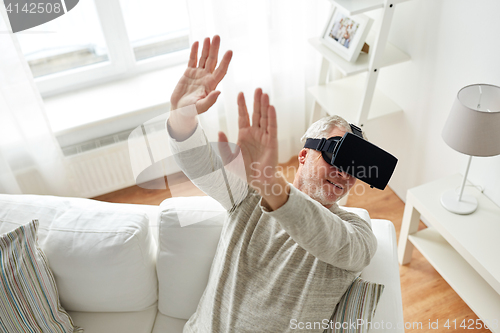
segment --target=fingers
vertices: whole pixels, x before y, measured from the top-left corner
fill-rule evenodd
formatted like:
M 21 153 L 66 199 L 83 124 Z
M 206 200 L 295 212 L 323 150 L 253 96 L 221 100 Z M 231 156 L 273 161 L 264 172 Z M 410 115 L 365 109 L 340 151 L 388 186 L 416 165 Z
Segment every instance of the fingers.
M 198 48 L 198 43 L 196 40 L 195 44 L 194 42 L 191 48 L 190 57 L 190 58 L 188 62 L 188 67 L 196 68 Z
M 232 152 L 229 146 L 227 137 L 222 131 L 218 131 L 218 146 L 220 157 L 222 158 L 223 164 L 226 164 L 230 158 Z
M 209 54 L 210 44 L 210 38 L 206 37 L 204 40 L 202 52 L 199 62 L 198 67 L 201 68 L 205 68 L 206 64 L 206 61 Z
M 226 74 L 228 69 L 229 64 L 232 58 L 232 51 L 230 50 L 225 53 L 221 62 L 213 74 L 217 84 L 221 81 Z
M 262 129 L 267 131 L 268 119 L 269 98 L 270 97 L 266 94 L 262 94 L 261 99 L 261 109 L 260 126 Z
M 252 118 L 252 127 L 260 127 L 261 109 L 261 107 L 260 102 L 261 104 L 262 89 L 258 87 L 255 91 L 254 96 L 254 108 Z
M 219 141 L 218 139 L 219 143 L 228 143 L 228 141 L 227 137 L 224 132 L 220 131 L 218 133 Z
M 212 91 L 204 98 L 196 102 L 196 107 L 198 115 L 199 114 L 201 114 L 207 111 L 216 101 L 221 92 L 219 91 Z
M 247 127 L 251 126 L 250 125 L 249 115 L 247 109 L 245 100 L 243 92 L 239 92 L 237 100 L 238 104 L 238 110 L 239 114 L 238 121 L 238 125 L 239 129 Z
M 211 73 L 213 72 L 216 66 L 218 58 L 218 54 L 220 45 L 220 37 L 217 35 L 215 35 L 212 40 L 212 44 L 210 48 L 209 49 L 209 53 L 208 58 L 206 62 L 205 68 Z
M 262 94 L 262 89 L 256 88 L 254 96 L 254 111 L 252 117 L 252 127 L 257 127 L 262 129 L 268 133 L 273 137 L 277 137 L 277 119 L 275 107 L 269 104 L 269 94 Z M 239 100 L 238 100 L 240 105 L 240 98 Z M 242 93 L 239 94 L 242 95 Z
M 220 82 L 227 72 L 228 67 L 232 57 L 232 51 L 227 51 L 224 56 L 218 68 L 215 70 L 217 63 L 218 59 L 218 55 L 220 44 L 220 38 L 217 34 L 212 38 L 212 43 L 210 43 L 210 38 L 205 38 L 203 43 L 203 47 L 198 66 L 198 68 L 204 68 L 211 73 L 213 72 L 217 84 Z M 196 67 L 198 46 L 198 42 L 195 42 L 191 49 L 190 59 L 188 63 L 188 67 Z
M 267 131 L 270 135 L 273 138 L 277 138 L 277 117 L 275 108 L 271 105 L 270 107 L 269 105 L 268 116 L 268 124 Z

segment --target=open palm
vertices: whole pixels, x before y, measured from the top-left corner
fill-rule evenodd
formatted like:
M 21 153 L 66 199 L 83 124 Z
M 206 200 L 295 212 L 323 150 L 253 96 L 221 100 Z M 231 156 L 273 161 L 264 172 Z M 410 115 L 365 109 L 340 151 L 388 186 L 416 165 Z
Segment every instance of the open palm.
M 238 122 L 239 130 L 237 143 L 241 150 L 245 166 L 247 178 L 249 185 L 259 190 L 263 190 L 265 186 L 270 185 L 275 176 L 276 168 L 278 164 L 278 151 L 277 128 L 276 112 L 274 106 L 269 105 L 269 95 L 261 93 L 263 91 L 259 88 L 255 90 L 254 101 L 254 109 L 252 117 L 252 123 L 251 125 L 243 93 L 238 94 L 238 107 L 239 113 Z M 227 138 L 224 133 L 219 132 L 219 142 L 227 142 Z M 228 159 L 227 155 L 222 159 Z
M 197 58 L 198 52 L 198 42 L 193 43 L 187 68 L 174 90 L 171 96 L 171 100 L 172 110 L 195 104 L 198 114 L 204 113 L 215 103 L 220 92 L 215 90 L 219 83 L 226 74 L 232 55 L 232 51 L 227 51 L 224 56 L 220 64 L 216 69 L 220 42 L 220 37 L 216 35 L 213 39 L 211 44 L 209 38 L 205 39 L 199 62 Z

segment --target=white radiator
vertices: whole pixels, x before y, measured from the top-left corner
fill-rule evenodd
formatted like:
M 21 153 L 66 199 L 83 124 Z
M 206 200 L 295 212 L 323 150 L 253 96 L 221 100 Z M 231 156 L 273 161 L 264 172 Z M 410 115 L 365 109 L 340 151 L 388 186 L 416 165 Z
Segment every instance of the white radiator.
M 149 120 L 132 130 L 128 130 L 70 145 L 63 146 L 62 150 L 64 157 L 64 169 L 60 172 L 65 172 L 68 177 L 58 177 L 58 173 L 54 172 L 54 179 L 47 182 L 34 167 L 29 167 L 17 173 L 16 177 L 23 193 L 43 194 L 52 193 L 59 195 L 73 196 L 89 198 L 112 192 L 135 185 L 150 189 L 166 189 L 164 177 L 172 175 L 181 171 L 170 153 L 168 142 L 168 137 L 165 127 L 166 113 Z M 60 181 L 61 178 L 67 180 L 68 184 L 58 184 L 57 188 L 68 189 L 67 193 L 60 194 L 51 189 L 45 187 L 49 184 Z M 136 176 L 141 183 L 136 185 Z
M 131 156 L 131 147 L 128 140 L 118 142 L 102 147 L 91 149 L 84 152 L 66 157 L 67 167 L 71 181 L 80 197 L 93 197 L 135 185 L 136 181 L 132 166 L 139 164 L 144 167 L 139 171 L 144 171 L 140 177 L 140 182 L 149 182 L 179 172 L 179 168 L 172 157 L 164 157 L 170 155 L 167 135 L 162 122 L 161 126 L 148 127 L 147 141 L 150 147 L 162 152 L 162 156 L 153 161 L 147 151 L 142 151 L 139 155 L 132 148 L 133 156 Z M 152 189 L 166 189 L 165 183 L 161 181 L 147 184 L 136 184 L 142 187 Z M 154 168 L 150 166 L 157 161 Z
M 72 184 L 79 197 L 93 197 L 135 185 L 136 181 L 132 166 L 139 164 L 143 166 L 142 170 L 150 166 L 155 162 L 159 162 L 160 168 L 150 168 L 147 172 L 141 174 L 140 181 L 146 182 L 166 176 L 180 171 L 173 158 L 163 158 L 170 155 L 167 134 L 165 130 L 165 114 L 154 118 L 133 130 L 125 131 L 92 140 L 64 148 L 63 151 L 66 156 L 67 170 Z M 146 150 L 138 152 L 132 148 L 134 144 L 130 145 L 132 136 L 129 138 L 130 133 L 139 132 L 141 136 L 147 132 L 147 141 L 151 148 L 161 152 L 161 157 L 155 157 L 159 160 L 152 161 L 150 156 Z M 149 184 L 147 188 L 166 189 L 164 182 L 155 182 L 154 185 Z M 146 184 L 137 184 L 143 188 Z M 157 186 L 163 184 L 163 188 Z M 132 150 L 133 157 L 130 156 Z M 150 169 L 155 169 L 150 173 Z
M 132 173 L 128 149 L 127 141 L 123 141 L 111 145 L 95 149 L 79 154 L 71 156 L 66 158 L 67 168 L 71 182 L 79 197 L 92 197 L 111 192 L 135 185 L 135 180 Z
M 73 153 L 67 156 L 68 150 L 64 147 L 63 151 L 66 155 L 61 165 L 58 161 L 54 165 L 28 166 L 16 172 L 15 176 L 22 193 L 31 194 L 47 194 L 82 197 L 88 198 L 111 192 L 116 190 L 135 185 L 135 180 L 132 172 L 127 139 L 117 140 L 99 148 L 102 138 L 69 147 L 69 151 Z M 43 176 L 37 168 L 43 168 L 50 171 Z

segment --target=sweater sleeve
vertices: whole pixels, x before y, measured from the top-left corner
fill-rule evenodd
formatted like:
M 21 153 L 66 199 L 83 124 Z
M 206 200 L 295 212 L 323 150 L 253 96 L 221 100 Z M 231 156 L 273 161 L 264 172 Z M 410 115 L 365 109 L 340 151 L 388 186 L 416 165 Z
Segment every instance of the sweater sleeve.
M 213 143 L 208 142 L 204 132 L 200 125 L 198 124 L 195 131 L 190 137 L 183 141 L 178 141 L 171 137 L 170 133 L 166 125 L 169 138 L 171 152 L 176 162 L 184 173 L 190 180 L 195 185 L 205 193 L 218 201 L 227 211 L 231 210 L 245 198 L 248 192 L 245 170 L 241 154 L 225 167 L 220 157 L 216 152 L 217 148 L 217 142 Z
M 357 272 L 362 271 L 369 263 L 374 255 L 377 248 L 377 241 L 369 223 L 357 215 L 343 210 L 336 205 L 332 212 L 313 199 L 290 184 L 290 191 L 288 200 L 284 205 L 273 211 L 269 211 L 260 203 L 263 213 L 275 218 L 296 243 L 318 259 L 339 268 Z

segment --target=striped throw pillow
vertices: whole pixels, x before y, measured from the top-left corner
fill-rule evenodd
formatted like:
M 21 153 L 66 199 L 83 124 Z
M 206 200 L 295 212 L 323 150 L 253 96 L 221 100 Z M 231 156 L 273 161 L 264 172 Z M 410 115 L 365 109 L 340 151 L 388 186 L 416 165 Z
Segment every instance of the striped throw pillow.
M 0 332 L 28 332 L 61 333 L 84 332 L 81 328 L 75 326 L 70 317 L 60 304 L 57 290 L 54 278 L 48 264 L 47 258 L 38 245 L 37 231 L 38 227 L 38 220 L 33 220 L 32 222 L 22 226 L 11 232 L 0 235 Z
M 357 276 L 353 282 L 344 294 L 337 305 L 329 323 L 329 327 L 323 333 L 364 333 L 368 332 L 372 325 L 372 320 L 375 314 L 376 308 L 382 293 L 384 289 L 384 285 L 371 282 Z

